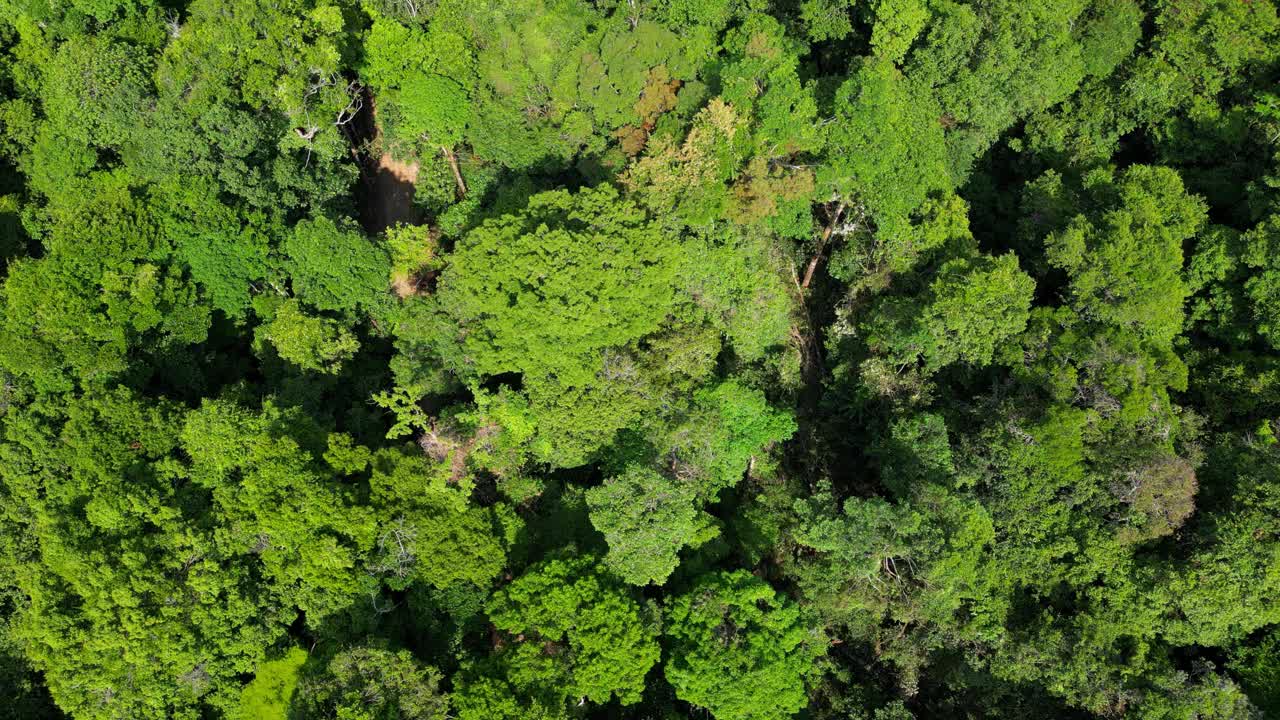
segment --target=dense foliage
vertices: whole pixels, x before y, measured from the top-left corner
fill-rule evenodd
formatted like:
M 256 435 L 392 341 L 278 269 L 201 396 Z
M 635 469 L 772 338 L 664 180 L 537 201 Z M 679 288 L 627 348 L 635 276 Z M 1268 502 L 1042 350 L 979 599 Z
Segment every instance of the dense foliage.
M 1257 720 L 1280 712 L 1280 0 L 0 0 L 0 716 L 28 719 L 431 720 L 907 720 L 911 718 Z

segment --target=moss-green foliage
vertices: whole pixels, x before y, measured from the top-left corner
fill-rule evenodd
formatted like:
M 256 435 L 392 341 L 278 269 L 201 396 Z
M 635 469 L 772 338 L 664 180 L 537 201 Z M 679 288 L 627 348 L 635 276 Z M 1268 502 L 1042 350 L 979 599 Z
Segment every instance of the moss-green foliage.
M 4 691 L 0 698 L 5 704 L 8 713 L 17 720 L 39 720 L 60 716 L 58 708 L 54 703 L 41 677 L 23 657 L 20 644 L 8 634 L 8 628 L 5 628 L 4 650 L 0 658 L 0 678 Z
M 447 367 L 472 382 L 507 373 L 518 373 L 538 427 L 534 445 L 537 455 L 559 465 L 580 465 L 592 451 L 611 441 L 614 432 L 637 419 L 659 396 L 650 373 L 639 367 L 630 352 L 642 338 L 658 332 L 673 309 L 679 289 L 676 274 L 685 260 L 682 247 L 613 189 L 606 187 L 574 193 L 554 192 L 533 197 L 524 211 L 485 223 L 462 240 L 441 277 L 435 298 L 436 315 L 430 323 L 401 330 L 402 338 L 425 335 Z
M 210 400 L 191 413 L 181 429 L 182 448 L 191 459 L 189 478 L 207 491 L 229 523 L 215 535 L 220 543 L 239 552 L 254 554 L 262 572 L 314 622 L 321 622 L 328 614 L 344 610 L 360 590 L 356 562 L 359 551 L 370 548 L 374 529 L 364 507 L 352 507 L 351 491 L 318 464 L 316 457 L 292 438 L 276 436 L 271 429 L 282 423 L 303 422 L 297 414 L 268 405 L 258 414 L 228 400 Z
M 336 718 L 355 720 L 444 720 L 450 716 L 447 696 L 439 689 L 440 675 L 434 668 L 422 666 L 408 650 L 393 650 L 377 646 L 343 649 L 328 659 L 323 668 L 302 677 L 294 701 L 289 707 L 290 718 Z
M 956 361 L 983 365 L 991 362 L 996 348 L 1008 337 L 1018 334 L 1026 327 L 1034 284 L 1030 277 L 1018 269 L 1016 256 L 1006 255 L 998 258 L 955 259 L 943 265 L 922 301 L 894 298 L 885 301 L 883 310 L 867 329 L 867 343 L 876 351 L 885 353 L 894 365 L 908 365 L 922 358 L 926 369 L 935 370 Z
M 932 194 L 952 189 L 954 181 L 947 164 L 940 108 L 935 98 L 886 60 L 868 59 L 838 88 L 835 101 L 840 120 L 827 128 L 826 161 L 819 168 L 819 182 L 826 192 L 835 194 L 848 204 L 863 204 L 878 228 L 878 234 L 891 238 L 907 231 L 908 216 Z
M 252 538 L 239 544 L 229 526 L 184 527 L 180 520 L 187 509 L 206 507 L 210 500 L 191 483 L 176 456 L 185 422 L 181 409 L 168 402 L 144 402 L 124 388 L 100 395 L 88 396 L 50 414 L 36 410 L 9 417 L 6 423 L 7 512 L 19 513 L 28 538 L 22 551 L 18 586 L 30 600 L 15 617 L 15 633 L 44 672 L 53 698 L 65 709 L 83 717 L 109 717 L 115 712 L 148 717 L 185 713 L 203 701 L 227 707 L 239 694 L 237 675 L 251 672 L 295 615 L 279 609 L 286 587 L 258 582 Z M 39 515 L 57 520 L 41 526 L 30 521 Z M 218 597 L 216 607 L 206 607 L 202 597 Z M 153 604 L 152 598 L 170 598 L 168 604 Z M 73 654 L 75 664 L 59 660 Z
M 946 1 L 932 6 L 933 16 L 924 30 L 922 42 L 906 61 L 905 74 L 914 81 L 934 90 L 940 112 L 937 121 L 947 128 L 948 155 L 953 173 L 966 173 L 972 162 L 1004 131 L 1022 117 L 1065 100 L 1076 90 L 1090 67 L 1085 54 L 1093 49 L 1086 43 L 1094 4 L 1083 0 L 1064 2 L 1024 2 L 1012 0 L 977 6 Z
M 1280 272 L 1275 265 L 1280 254 L 1280 215 L 1272 215 L 1244 234 L 1220 226 L 1205 234 L 1198 244 L 1190 265 L 1189 278 L 1198 295 L 1192 302 L 1189 320 L 1233 345 L 1246 345 L 1256 333 L 1274 347 L 1280 347 Z
M 652 122 L 665 103 L 655 98 L 651 103 L 659 103 L 647 109 L 643 103 L 645 93 L 654 94 L 659 89 L 647 87 L 660 82 L 679 84 L 693 75 L 692 60 L 683 51 L 680 39 L 675 32 L 655 23 L 643 22 L 634 27 L 616 26 L 592 39 L 585 45 L 577 73 L 578 82 L 577 93 L 582 104 L 591 109 L 595 121 L 606 130 Z
M 270 720 L 287 720 L 290 716 L 290 706 L 297 689 L 300 673 L 308 658 L 307 652 L 299 648 L 291 648 L 281 657 L 265 661 L 258 666 L 253 681 L 246 685 L 241 695 L 239 706 L 232 715 L 236 718 Z
M 515 2 L 495 2 L 491 0 L 449 0 L 436 10 L 435 16 L 448 24 L 457 23 L 460 34 L 472 40 L 475 56 L 475 84 L 467 139 L 477 155 L 518 170 L 551 166 L 572 159 L 585 143 L 603 144 L 593 135 L 590 114 L 577 106 L 576 71 L 581 56 L 571 50 L 588 38 L 590 26 L 601 27 L 601 18 L 588 5 L 564 0 L 519 0 Z
M 394 139 L 408 144 L 407 149 L 413 149 L 415 143 L 452 147 L 462 139 L 471 115 L 470 95 L 474 90 L 473 53 L 456 31 L 443 23 L 433 23 L 425 30 L 375 15 L 365 43 L 366 53 L 362 74 L 377 91 L 380 112 L 386 116 L 382 123 Z
M 484 224 L 464 238 L 441 279 L 437 295 L 441 309 L 465 337 L 458 349 L 449 351 L 450 363 L 461 371 L 480 376 L 519 372 L 532 384 L 552 376 L 566 386 L 586 385 L 599 369 L 603 350 L 625 345 L 659 329 L 675 298 L 674 274 L 681 260 L 679 245 L 667 239 L 637 208 L 620 199 L 615 191 L 607 187 L 576 193 L 556 192 L 535 196 L 521 213 Z
M 1168 589 L 1170 603 L 1180 612 L 1180 620 L 1170 624 L 1169 630 L 1179 643 L 1225 644 L 1232 637 L 1242 640 L 1251 633 L 1277 622 L 1277 610 L 1264 599 L 1274 593 L 1279 580 L 1273 570 L 1274 546 L 1256 541 L 1276 536 L 1275 509 L 1280 498 L 1280 456 L 1274 442 L 1227 437 L 1210 455 L 1203 471 L 1206 492 L 1231 490 L 1230 501 L 1209 495 L 1209 502 L 1220 501 L 1212 516 L 1192 525 L 1195 553 L 1193 562 L 1178 566 Z M 1204 564 L 1209 558 L 1234 555 L 1234 562 L 1217 566 Z
M 906 720 L 914 718 L 1252 720 L 1276 712 L 1280 525 L 1280 14 L 1275 0 L 0 0 L 0 715 L 40 719 L 537 720 Z
M 643 585 L 651 583 L 663 584 L 679 562 L 678 553 L 682 547 L 689 543 L 700 529 L 695 491 L 688 483 L 666 478 L 653 470 L 642 466 L 631 466 L 621 475 L 608 479 L 605 484 L 588 492 L 587 499 L 591 509 L 591 522 L 604 536 L 610 548 L 605 561 L 611 570 L 629 583 Z
M 301 221 L 281 246 L 286 258 L 285 267 L 290 277 L 294 293 L 305 303 L 320 310 L 353 313 L 357 311 L 369 312 L 378 309 L 386 298 L 390 264 L 386 252 L 351 226 L 341 227 L 326 218 Z
M 209 195 L 216 192 L 216 185 L 206 180 L 193 180 L 180 186 L 170 187 L 158 195 L 164 200 L 158 204 L 158 221 L 163 233 L 173 244 L 177 258 L 189 268 L 191 277 L 213 308 L 236 320 L 244 319 L 251 307 L 255 293 L 267 284 L 269 276 L 273 276 L 271 254 L 273 241 L 286 233 L 279 221 L 260 211 L 241 213 L 231 206 L 206 202 Z
M 1179 272 L 1182 265 L 1182 242 L 1197 233 L 1204 221 L 1203 202 L 1186 194 L 1176 173 L 1162 168 L 1133 167 L 1113 182 L 1106 174 L 1089 176 L 1087 192 L 1100 200 L 1120 206 L 1094 222 L 1081 215 L 1069 221 L 1066 228 L 1045 239 L 1049 263 L 1070 273 L 1072 305 L 1076 312 L 1109 324 L 1122 325 L 1155 342 L 1166 343 L 1181 328 L 1181 306 L 1186 294 Z
M 686 416 L 657 441 L 659 448 L 679 475 L 692 483 L 697 496 L 705 500 L 714 498 L 719 491 L 737 484 L 749 470 L 757 458 L 764 461 L 769 445 L 788 439 L 796 428 L 794 420 L 787 413 L 771 408 L 762 393 L 731 380 L 698 391 L 694 396 L 692 408 Z
M 370 498 L 379 515 L 390 520 L 378 528 L 375 546 L 369 554 L 369 571 L 398 590 L 420 581 L 442 590 L 466 584 L 484 588 L 501 572 L 506 562 L 506 551 L 520 523 L 504 506 L 476 507 L 467 498 L 473 484 L 465 460 L 466 448 L 456 444 L 446 433 L 430 430 L 427 458 L 422 456 L 421 449 L 398 448 L 382 450 L 371 458 Z
M 826 639 L 798 607 L 778 595 L 770 585 L 744 572 L 710 574 L 666 607 L 665 641 L 669 656 L 664 672 L 679 698 L 728 720 L 746 720 L 784 716 L 795 713 L 806 704 L 806 681 L 818 669 L 814 662 L 826 652 Z
M 247 0 L 228 6 L 220 2 L 196 2 L 186 9 L 158 61 L 154 77 L 156 96 L 153 110 L 127 158 L 141 176 L 163 184 L 182 184 L 191 176 L 214 178 L 222 191 L 261 209 L 322 205 L 343 192 L 355 177 L 342 134 L 333 120 L 350 101 L 340 72 L 348 37 L 347 19 L 339 6 L 302 0 L 282 4 Z
M 795 539 L 815 554 L 796 563 L 796 574 L 805 592 L 836 623 L 846 623 L 850 631 L 876 643 L 901 672 L 905 683 L 916 682 L 926 651 L 915 644 L 920 641 L 884 628 L 914 624 L 925 638 L 942 625 L 978 636 L 991 632 L 990 619 L 979 613 L 962 619 L 955 616 L 964 607 L 982 607 L 987 589 L 983 569 L 992 562 L 986 550 L 994 538 L 993 521 L 980 505 L 923 482 L 911 488 L 908 498 L 896 504 L 879 498 L 846 500 L 840 509 L 828 492 L 820 492 L 796 509 L 802 521 Z
M 209 325 L 209 310 L 196 300 L 196 293 L 180 267 L 166 262 L 172 250 L 126 176 L 115 174 L 94 174 L 78 194 L 46 208 L 51 226 L 43 257 L 19 259 L 11 264 L 4 285 L 3 332 L 0 336 L 0 360 L 8 372 L 28 379 L 38 387 L 54 390 L 106 381 L 127 371 L 130 357 L 150 353 L 167 345 L 179 346 L 203 341 Z M 94 252 L 83 252 L 90 243 Z
M 1101 206 L 1095 217 L 1080 215 L 1048 221 L 1059 225 L 1045 240 L 1048 263 L 1067 272 L 1070 280 L 1064 294 L 1065 305 L 1052 318 L 1046 313 L 1034 319 L 1028 333 L 1040 334 L 1057 323 L 1056 340 L 1026 360 L 1042 364 L 1050 353 L 1062 358 L 1054 369 L 1044 366 L 1043 374 L 1061 395 L 1069 392 L 1067 388 L 1093 385 L 1133 413 L 1144 414 L 1140 402 L 1162 386 L 1181 388 L 1186 384 L 1185 367 L 1173 353 L 1172 341 L 1183 325 L 1183 302 L 1188 292 L 1181 273 L 1184 242 L 1202 229 L 1205 219 L 1203 202 L 1186 193 L 1176 174 L 1166 169 L 1137 166 L 1113 179 L 1111 172 L 1099 171 L 1086 178 L 1085 192 Z M 1038 190 L 1070 193 L 1051 175 L 1036 182 Z M 1086 359 L 1110 355 L 1109 366 Z
M 1116 151 L 1123 136 L 1139 128 L 1151 135 L 1161 159 L 1205 163 L 1199 168 L 1185 167 L 1189 177 L 1210 179 L 1212 189 L 1238 200 L 1246 183 L 1239 183 L 1240 161 L 1223 161 L 1222 150 L 1241 141 L 1239 114 L 1221 99 L 1248 88 L 1251 68 L 1273 61 L 1280 24 L 1274 3 L 1203 2 L 1184 8 L 1166 2 L 1147 8 L 1133 8 L 1124 3 L 1105 3 L 1083 39 L 1087 43 L 1084 57 L 1094 77 L 1056 111 L 1043 111 L 1034 116 L 1030 127 L 1035 149 L 1058 163 L 1092 165 L 1103 163 Z M 1144 39 L 1140 15 L 1144 10 L 1153 30 Z M 1130 43 L 1142 39 L 1141 47 Z
M 403 281 L 412 282 L 415 275 L 436 269 L 438 264 L 438 244 L 429 227 L 421 226 L 400 225 L 389 229 L 386 234 L 386 246 L 391 258 L 391 271 L 393 284 Z
M 943 265 L 936 280 L 930 285 L 931 299 L 923 311 L 921 325 L 927 339 L 923 354 L 928 365 L 938 367 L 956 360 L 979 364 L 989 363 L 1002 339 L 1024 330 L 1029 311 L 1034 284 L 1030 278 L 1019 270 L 1016 259 L 1012 254 L 996 258 L 984 258 L 974 261 L 955 260 Z
M 647 673 L 660 656 L 652 610 L 642 605 L 627 589 L 611 580 L 590 556 L 566 560 L 553 559 L 534 567 L 494 596 L 487 611 L 496 628 L 514 637 L 500 659 L 512 684 L 527 694 L 553 698 L 584 698 L 605 703 L 612 695 L 625 706 L 639 702 Z
M 876 54 L 896 62 L 901 62 L 930 18 L 930 13 L 926 4 L 920 0 L 881 0 L 875 4 L 874 15 L 875 19 L 871 37 L 871 44 Z
M 130 140 L 133 129 L 139 122 L 149 84 L 149 59 L 140 49 L 123 43 L 82 36 L 59 47 L 43 89 L 42 106 L 55 123 L 56 132 L 72 140 L 99 147 L 119 148 Z
M 303 369 L 333 374 L 339 372 L 343 362 L 351 357 L 359 347 L 359 341 L 344 327 L 336 321 L 310 316 L 301 310 L 297 301 L 290 300 L 279 307 L 270 323 L 261 327 L 262 337 L 273 346 L 282 358 Z
M 1280 703 L 1277 688 L 1280 688 L 1280 652 L 1274 631 L 1263 635 L 1257 645 L 1241 648 L 1232 659 L 1231 668 L 1241 679 L 1243 685 L 1251 700 L 1264 712 L 1275 712 Z

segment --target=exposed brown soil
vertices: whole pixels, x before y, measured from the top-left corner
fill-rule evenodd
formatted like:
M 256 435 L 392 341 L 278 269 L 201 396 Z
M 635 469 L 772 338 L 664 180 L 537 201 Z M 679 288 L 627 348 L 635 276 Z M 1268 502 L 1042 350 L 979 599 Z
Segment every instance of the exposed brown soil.
M 407 224 L 418 224 L 420 220 L 419 214 L 413 203 L 416 179 L 419 171 L 418 163 L 406 163 L 397 160 L 388 153 L 383 153 L 370 170 L 366 179 L 366 196 L 363 203 L 363 212 L 366 229 L 373 234 L 400 223 Z
M 393 276 L 392 281 L 392 289 L 400 299 L 404 299 L 416 295 L 418 292 L 417 284 L 412 277 L 404 274 L 398 274 Z
M 490 425 L 481 426 L 471 437 L 464 439 L 452 428 L 438 425 L 434 422 L 418 439 L 418 443 L 424 453 L 437 462 L 449 461 L 450 467 L 449 482 L 456 485 L 467 475 L 466 462 L 470 454 L 477 446 L 488 442 L 497 432 L 497 427 Z
M 416 181 L 419 170 L 419 164 L 399 161 L 389 153 L 382 151 L 381 130 L 378 124 L 375 99 L 367 88 L 362 88 L 359 109 L 351 121 L 342 126 L 360 169 L 361 181 L 357 195 L 362 223 L 370 234 L 379 233 L 398 223 L 418 224 L 422 218 L 413 203 Z

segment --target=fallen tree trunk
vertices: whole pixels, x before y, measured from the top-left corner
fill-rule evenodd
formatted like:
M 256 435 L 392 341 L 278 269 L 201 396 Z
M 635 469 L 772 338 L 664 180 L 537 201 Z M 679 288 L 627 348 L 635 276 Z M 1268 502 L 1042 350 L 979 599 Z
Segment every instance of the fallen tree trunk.
M 845 205 L 842 201 L 837 206 L 829 222 L 821 235 L 818 246 L 812 258 L 808 264 L 801 283 L 801 289 L 808 289 L 823 252 L 829 240 L 845 209 Z
M 467 188 L 463 178 L 455 155 L 451 149 L 442 145 L 441 150 L 445 156 L 449 164 L 455 179 L 458 191 L 458 198 L 460 199 L 466 196 Z

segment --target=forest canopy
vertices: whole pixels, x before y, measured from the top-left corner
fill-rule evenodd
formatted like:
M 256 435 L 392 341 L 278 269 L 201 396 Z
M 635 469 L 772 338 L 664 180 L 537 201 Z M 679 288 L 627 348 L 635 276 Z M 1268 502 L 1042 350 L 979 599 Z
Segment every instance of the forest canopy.
M 0 0 L 0 716 L 24 720 L 818 720 L 1005 719 L 1263 720 L 1280 712 L 1280 0 Z

